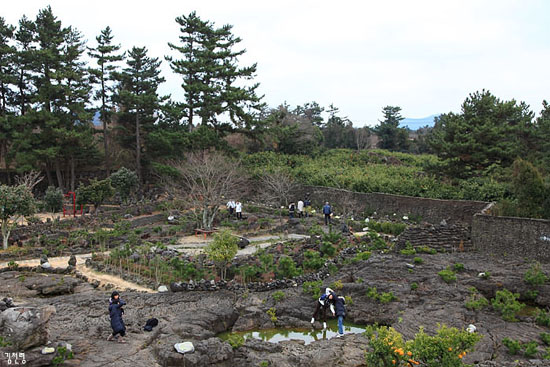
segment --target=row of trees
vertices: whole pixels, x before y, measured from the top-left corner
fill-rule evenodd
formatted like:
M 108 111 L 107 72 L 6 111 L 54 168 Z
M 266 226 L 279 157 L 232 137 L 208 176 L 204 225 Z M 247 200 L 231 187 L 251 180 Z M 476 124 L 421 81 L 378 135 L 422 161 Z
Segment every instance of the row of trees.
M 8 24 L 0 16 L 0 156 L 9 167 L 15 166 L 19 172 L 37 169 L 46 173 L 49 185 L 55 185 L 63 189 L 75 189 L 76 170 L 88 167 L 96 168 L 102 159 L 108 175 L 114 162 L 132 160 L 141 183 L 144 179 L 144 168 L 148 168 L 151 161 L 165 154 L 220 144 L 219 139 L 229 131 L 239 129 L 248 132 L 254 129 L 255 111 L 262 109 L 261 97 L 256 95 L 257 84 L 241 86 L 240 80 L 252 80 L 257 66 L 238 67 L 238 58 L 245 50 L 234 51 L 241 39 L 231 34 L 231 26 L 216 27 L 213 23 L 201 20 L 195 13 L 175 19 L 181 26 L 180 44 L 169 44 L 179 57 L 165 57 L 174 71 L 181 75 L 186 101 L 180 104 L 158 94 L 158 87 L 165 80 L 160 74 L 161 59 L 149 56 L 145 47 L 133 47 L 127 52 L 121 52 L 121 46 L 113 42 L 114 37 L 109 27 L 102 30 L 93 47 L 87 47 L 81 33 L 73 26 L 64 26 L 53 13 L 51 7 L 40 10 L 34 21 L 24 16 L 16 27 Z M 94 116 L 102 122 L 102 149 L 98 148 L 92 123 Z M 90 66 L 84 62 L 86 52 L 97 65 Z M 122 159 L 115 152 L 116 145 L 121 147 Z M 193 132 L 197 124 L 209 128 Z M 155 147 L 169 146 L 157 153 Z

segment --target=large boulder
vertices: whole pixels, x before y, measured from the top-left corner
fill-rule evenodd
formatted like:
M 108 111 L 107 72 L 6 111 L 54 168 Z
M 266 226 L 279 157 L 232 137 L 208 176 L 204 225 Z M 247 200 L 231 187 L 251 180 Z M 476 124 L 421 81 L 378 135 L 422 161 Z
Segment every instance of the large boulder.
M 0 314 L 0 334 L 10 342 L 12 343 L 13 347 L 19 350 L 25 350 L 32 347 L 46 344 L 48 340 L 47 325 L 51 315 L 55 313 L 55 307 L 50 305 L 41 308 L 31 307 L 22 307 L 8 308 Z

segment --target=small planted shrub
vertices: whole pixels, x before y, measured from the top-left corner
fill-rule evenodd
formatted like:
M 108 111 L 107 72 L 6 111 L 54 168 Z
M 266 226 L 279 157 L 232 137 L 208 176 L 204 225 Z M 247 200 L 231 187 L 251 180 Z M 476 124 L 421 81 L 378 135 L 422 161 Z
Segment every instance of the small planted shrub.
M 465 303 L 466 308 L 471 310 L 478 311 L 488 306 L 489 306 L 489 302 L 483 295 L 479 294 L 478 290 L 474 287 L 472 287 L 471 289 L 470 287 L 471 294 L 469 298 Z
M 240 347 L 244 344 L 245 340 L 245 339 L 242 335 L 238 334 L 231 334 L 228 338 L 227 340 L 233 349 L 236 349 Z
M 285 298 L 285 293 L 279 290 L 280 291 L 275 291 L 272 295 L 273 300 L 277 303 Z
M 414 257 L 413 262 L 418 265 L 423 263 L 424 262 L 422 258 L 420 257 Z
M 524 352 L 524 356 L 527 358 L 529 358 L 533 357 L 537 354 L 538 350 L 537 351 L 538 345 L 539 344 L 535 341 L 531 341 L 523 345 Z
M 535 319 L 535 322 L 539 325 L 543 326 L 550 327 L 550 312 L 544 311 L 539 309 Z
M 416 282 L 412 282 L 414 283 L 411 283 L 410 287 L 412 291 L 414 291 L 418 289 L 418 284 Z
M 318 281 L 307 281 L 302 284 L 302 288 L 304 293 L 311 295 L 313 299 L 316 299 L 320 297 L 321 293 L 322 281 L 320 280 Z
M 296 268 L 296 265 L 293 259 L 287 256 L 281 256 L 279 260 L 278 265 L 276 271 L 277 276 L 280 278 L 291 278 L 297 275 L 299 275 L 300 271 L 300 270 Z
M 417 365 L 431 367 L 456 367 L 463 366 L 462 359 L 468 351 L 472 349 L 482 336 L 476 333 L 471 333 L 442 325 L 433 336 L 426 334 L 422 327 L 412 340 L 404 341 L 402 335 L 393 328 L 384 326 L 369 326 L 365 333 L 369 347 L 366 354 L 366 364 L 370 366 L 391 367 L 389 366 L 409 367 Z
M 511 338 L 505 338 L 502 340 L 502 344 L 506 347 L 509 354 L 514 355 L 518 354 L 518 353 L 521 349 L 521 345 L 519 341 L 510 339 Z
M 456 272 L 460 272 L 464 270 L 464 264 L 460 263 L 455 263 L 453 266 L 453 270 Z
M 356 254 L 356 255 L 352 260 L 352 262 L 365 261 L 369 259 L 371 255 L 371 252 L 369 251 L 364 251 Z
M 391 292 L 378 293 L 377 288 L 375 287 L 369 287 L 367 290 L 366 295 L 367 297 L 377 301 L 381 303 L 388 303 L 397 300 L 397 297 Z
M 276 313 L 276 309 L 275 308 L 271 308 L 266 311 L 267 314 L 270 318 L 271 322 L 276 323 L 277 321 Z
M 314 270 L 318 270 L 319 269 L 323 266 L 325 261 L 323 259 L 318 251 L 310 250 L 308 250 L 304 252 L 304 258 L 303 265 L 304 269 Z
M 546 333 L 544 332 L 540 334 L 540 337 L 542 341 L 546 346 L 550 346 L 550 333 Z
M 502 318 L 506 321 L 514 322 L 517 321 L 516 314 L 522 310 L 525 305 L 516 300 L 519 298 L 519 293 L 513 293 L 508 290 L 504 289 L 496 292 L 496 296 L 492 301 L 492 305 L 495 310 L 501 313 Z
M 417 253 L 435 254 L 437 254 L 437 250 L 429 247 L 425 245 L 424 246 L 420 246 L 416 248 Z
M 448 268 L 439 272 L 438 274 L 442 279 L 444 281 L 449 284 L 454 282 L 457 280 L 455 272 Z
M 321 248 L 320 249 L 323 254 L 328 256 L 331 257 L 336 253 L 336 249 L 330 242 L 326 241 L 325 241 L 321 244 Z
M 405 255 L 414 255 L 416 254 L 416 250 L 414 249 L 410 243 L 410 242 L 407 241 L 406 247 L 404 249 L 400 250 L 400 254 Z
M 540 263 L 537 262 L 531 266 L 529 270 L 525 273 L 524 278 L 525 282 L 533 286 L 537 286 L 542 285 L 548 280 L 548 277 L 542 272 Z
M 330 285 L 330 289 L 331 288 L 335 290 L 341 290 L 343 288 L 343 284 L 341 280 L 338 280 L 334 282 Z

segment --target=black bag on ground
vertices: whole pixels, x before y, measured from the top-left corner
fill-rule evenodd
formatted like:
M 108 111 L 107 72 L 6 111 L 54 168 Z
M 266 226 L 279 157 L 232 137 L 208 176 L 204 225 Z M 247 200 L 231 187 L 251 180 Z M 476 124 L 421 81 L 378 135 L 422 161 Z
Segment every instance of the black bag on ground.
M 145 326 L 144 325 L 144 330 L 147 331 L 152 331 L 153 327 L 154 327 L 158 325 L 158 319 L 154 318 L 149 318 L 151 319 L 148 319 Z

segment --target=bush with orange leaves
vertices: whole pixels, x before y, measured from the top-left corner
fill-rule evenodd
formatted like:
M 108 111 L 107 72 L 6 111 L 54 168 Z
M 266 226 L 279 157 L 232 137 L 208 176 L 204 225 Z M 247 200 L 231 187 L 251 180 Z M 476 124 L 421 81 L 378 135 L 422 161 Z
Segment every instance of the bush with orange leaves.
M 366 362 L 368 367 L 413 367 L 417 365 L 429 367 L 459 367 L 464 365 L 462 359 L 482 337 L 481 335 L 440 325 L 435 336 L 430 336 L 421 328 L 413 340 L 404 341 L 402 335 L 393 328 L 384 326 L 372 326 L 367 328 L 366 334 L 369 340 L 368 348 L 366 354 Z

